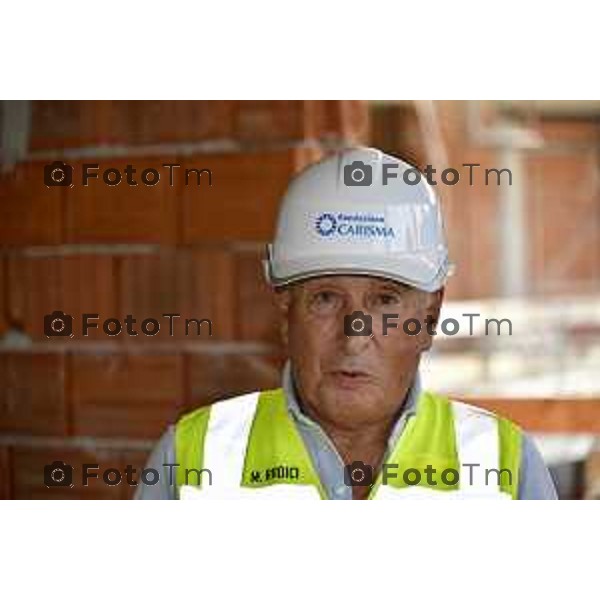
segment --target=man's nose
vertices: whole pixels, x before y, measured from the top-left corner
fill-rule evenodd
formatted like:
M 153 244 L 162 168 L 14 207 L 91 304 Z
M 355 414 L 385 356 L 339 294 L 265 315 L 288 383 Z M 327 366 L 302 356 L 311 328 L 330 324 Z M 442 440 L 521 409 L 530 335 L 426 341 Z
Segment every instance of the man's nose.
M 372 335 L 344 335 L 342 343 L 345 353 L 349 355 L 358 355 L 365 351 L 368 346 L 373 342 L 373 336 Z

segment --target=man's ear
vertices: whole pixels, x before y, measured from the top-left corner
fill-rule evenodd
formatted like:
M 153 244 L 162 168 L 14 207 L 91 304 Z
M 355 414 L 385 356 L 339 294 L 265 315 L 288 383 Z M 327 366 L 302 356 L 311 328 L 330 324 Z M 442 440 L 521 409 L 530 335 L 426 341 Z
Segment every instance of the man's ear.
M 274 302 L 279 311 L 280 329 L 280 333 L 282 337 L 282 341 L 286 346 L 288 343 L 288 334 L 289 312 L 291 304 L 291 291 L 287 288 L 274 288 L 273 292 Z
M 428 333 L 428 329 L 436 331 L 445 292 L 445 288 L 443 286 L 441 289 L 427 294 L 427 298 L 425 302 L 425 312 L 428 323 L 427 327 L 423 326 L 420 333 L 417 337 L 418 348 L 420 352 L 427 351 L 430 349 L 433 341 L 433 336 Z
M 445 293 L 445 287 L 443 287 L 438 290 L 430 293 L 427 305 L 427 314 L 432 316 L 433 327 L 437 326 L 439 319 L 442 304 Z

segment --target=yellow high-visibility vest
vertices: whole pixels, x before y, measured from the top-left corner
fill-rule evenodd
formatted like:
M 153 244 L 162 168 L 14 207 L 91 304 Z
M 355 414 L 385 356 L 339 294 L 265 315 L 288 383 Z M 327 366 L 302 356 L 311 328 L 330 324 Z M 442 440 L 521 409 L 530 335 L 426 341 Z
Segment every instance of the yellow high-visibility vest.
M 183 499 L 242 498 L 247 499 L 275 498 L 326 499 L 327 495 L 315 469 L 305 444 L 287 408 L 284 392 L 278 389 L 247 394 L 198 409 L 182 417 L 176 425 L 175 436 L 176 480 L 179 497 Z M 369 499 L 463 498 L 517 499 L 522 440 L 522 431 L 510 421 L 479 408 L 424 391 L 417 400 L 416 413 L 410 417 L 370 490 Z

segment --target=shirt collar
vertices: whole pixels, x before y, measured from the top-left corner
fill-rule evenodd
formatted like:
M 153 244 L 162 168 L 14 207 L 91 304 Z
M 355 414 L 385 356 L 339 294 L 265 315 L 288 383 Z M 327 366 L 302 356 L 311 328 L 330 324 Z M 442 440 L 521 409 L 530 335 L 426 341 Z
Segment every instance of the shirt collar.
M 286 398 L 288 410 L 296 420 L 313 423 L 313 421 L 301 410 L 297 395 L 297 390 L 295 385 L 291 367 L 291 362 L 288 358 L 284 366 L 282 374 L 282 387 Z M 422 390 L 420 374 L 418 370 L 417 371 L 412 385 L 409 389 L 405 403 L 391 433 L 389 442 L 390 444 L 396 441 L 408 417 L 416 414 L 417 402 Z

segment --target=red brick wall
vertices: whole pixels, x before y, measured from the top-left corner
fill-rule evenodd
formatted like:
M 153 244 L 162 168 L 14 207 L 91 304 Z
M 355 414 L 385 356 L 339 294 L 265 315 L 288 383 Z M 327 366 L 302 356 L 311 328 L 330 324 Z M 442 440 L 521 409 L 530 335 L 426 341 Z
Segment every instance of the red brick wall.
M 101 468 L 143 467 L 149 449 L 168 424 L 193 407 L 242 392 L 279 385 L 281 359 L 274 309 L 261 273 L 262 247 L 271 238 L 279 198 L 292 174 L 331 149 L 367 140 L 369 111 L 365 102 L 345 101 L 51 102 L 33 101 L 29 158 L 0 176 L 0 333 L 25 334 L 26 346 L 10 345 L 0 350 L 0 498 L 128 498 L 133 489 L 126 485 L 110 487 L 95 479 L 86 488 L 81 485 L 81 463 L 98 463 Z M 86 155 L 64 160 L 79 171 L 83 163 L 98 163 L 100 168 L 134 166 L 138 182 L 142 168 L 156 167 L 161 173 L 161 183 L 153 187 L 107 186 L 96 180 L 87 187 L 45 187 L 43 180 L 44 164 L 79 147 Z M 97 328 L 83 339 L 77 324 L 75 338 L 45 338 L 42 318 L 55 309 L 77 317 L 84 313 L 98 313 L 101 320 L 133 314 L 135 318 L 158 317 L 162 331 L 155 337 L 121 335 L 110 339 Z M 43 467 L 58 459 L 75 466 L 75 487 L 48 489 L 43 483 Z M 194 339 L 183 334 L 183 318 L 211 318 L 213 335 Z M 211 168 L 214 185 L 184 186 L 184 168 Z M 162 163 L 179 162 L 174 186 L 162 185 L 168 174 Z M 182 314 L 175 322 L 175 337 L 169 337 L 165 312 Z M 129 155 L 117 156 L 124 147 Z

